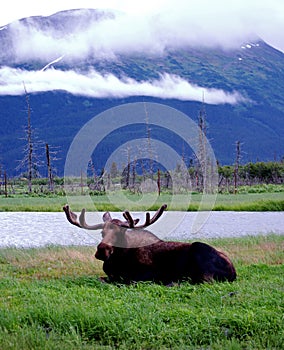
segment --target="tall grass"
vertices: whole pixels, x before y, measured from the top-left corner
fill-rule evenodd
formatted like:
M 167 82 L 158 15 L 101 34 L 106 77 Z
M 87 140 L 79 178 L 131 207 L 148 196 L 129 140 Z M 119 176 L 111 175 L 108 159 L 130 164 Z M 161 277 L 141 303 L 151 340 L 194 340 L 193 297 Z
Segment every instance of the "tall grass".
M 70 201 L 73 210 L 80 211 L 84 206 L 87 210 L 108 211 L 122 211 L 126 209 L 134 211 L 139 210 L 139 211 L 152 209 L 156 210 L 164 203 L 168 203 L 168 210 L 196 211 L 200 209 L 200 205 L 202 198 L 202 194 L 193 194 L 189 196 L 181 194 L 173 196 L 167 193 L 162 193 L 159 197 L 152 193 L 142 195 L 136 194 L 131 194 L 122 192 L 117 199 L 114 194 L 108 194 L 97 196 L 74 196 L 64 197 L 60 196 L 36 197 L 23 196 L 5 197 L 0 197 L 0 211 L 31 211 L 40 212 L 52 211 L 54 212 L 61 211 L 64 204 Z M 202 210 L 223 210 L 246 211 L 284 211 L 284 192 L 276 192 L 272 193 L 268 192 L 266 193 L 251 193 L 227 194 L 207 195 L 208 203 L 203 203 Z M 214 204 L 212 209 L 211 203 Z
M 284 236 L 264 236 L 210 241 L 214 246 L 227 252 L 235 263 L 239 277 L 234 283 L 218 283 L 195 285 L 185 282 L 168 287 L 150 283 L 138 283 L 131 285 L 107 284 L 100 281 L 99 276 L 103 275 L 101 263 L 94 259 L 92 247 L 52 247 L 26 250 L 8 249 L 0 250 L 0 349 L 3 349 L 173 349 L 282 349 L 284 345 L 283 322 L 283 314 Z

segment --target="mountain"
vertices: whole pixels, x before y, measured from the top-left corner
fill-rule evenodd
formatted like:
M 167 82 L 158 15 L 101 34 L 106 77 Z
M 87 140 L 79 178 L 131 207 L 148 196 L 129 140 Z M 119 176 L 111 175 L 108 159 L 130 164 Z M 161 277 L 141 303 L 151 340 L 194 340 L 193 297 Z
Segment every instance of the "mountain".
M 53 147 L 59 147 L 57 166 L 59 175 L 63 173 L 65 160 L 68 149 L 74 137 L 84 124 L 98 114 L 108 109 L 125 103 L 136 102 L 155 102 L 170 106 L 184 113 L 196 121 L 201 109 L 206 111 L 207 134 L 216 156 L 221 165 L 234 163 L 236 141 L 241 141 L 241 162 L 279 159 L 283 157 L 284 133 L 284 54 L 271 47 L 260 39 L 254 42 L 245 43 L 237 48 L 226 50 L 221 48 L 169 46 L 159 50 L 147 50 L 142 42 L 135 43 L 135 49 L 127 50 L 127 41 L 118 45 L 114 38 L 111 43 L 107 42 L 105 51 L 102 49 L 104 42 L 96 46 L 91 29 L 99 36 L 101 28 L 116 18 L 117 14 L 109 11 L 83 10 L 62 11 L 49 17 L 29 17 L 0 28 L 0 114 L 1 118 L 0 139 L 0 163 L 12 176 L 20 173 L 15 170 L 22 157 L 25 145 L 24 132 L 27 122 L 27 108 L 24 83 L 29 95 L 32 125 L 39 139 Z M 49 89 L 29 82 L 31 74 L 38 75 L 40 71 L 42 75 L 59 73 L 69 78 L 74 76 L 78 83 L 82 76 L 89 83 L 93 78 L 101 84 L 99 93 L 82 85 L 76 86 L 59 85 Z M 96 168 L 102 168 L 109 154 L 130 137 L 145 137 L 146 133 L 144 126 L 139 130 L 128 127 L 123 134 L 120 130 L 105 141 L 104 151 L 96 160 Z M 199 97 L 195 98 L 185 96 L 189 87 L 199 92 Z M 153 130 L 153 136 L 161 140 L 167 138 L 161 130 Z M 115 52 L 109 52 L 108 44 L 116 48 Z M 178 147 L 173 139 L 169 146 Z

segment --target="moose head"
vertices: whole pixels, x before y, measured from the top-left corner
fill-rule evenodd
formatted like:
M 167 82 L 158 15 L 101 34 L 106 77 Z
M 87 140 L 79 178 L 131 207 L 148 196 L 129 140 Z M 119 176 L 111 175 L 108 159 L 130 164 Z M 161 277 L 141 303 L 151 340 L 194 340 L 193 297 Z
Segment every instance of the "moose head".
M 90 230 L 101 230 L 102 238 L 102 243 L 111 247 L 130 248 L 134 248 L 152 244 L 161 240 L 159 238 L 149 231 L 143 229 L 155 223 L 160 218 L 167 207 L 167 204 L 163 204 L 152 217 L 152 219 L 149 212 L 146 213 L 146 218 L 144 224 L 138 225 L 140 219 L 133 219 L 129 211 L 124 211 L 123 214 L 125 221 L 112 218 L 110 212 L 105 212 L 103 216 L 103 223 L 92 225 L 87 225 L 85 218 L 86 209 L 82 209 L 78 219 L 76 214 L 70 210 L 70 206 L 64 205 L 63 209 L 69 222 L 78 227 Z
M 236 272 L 232 263 L 226 255 L 207 244 L 200 242 L 189 243 L 181 242 L 169 242 L 161 240 L 150 231 L 143 229 L 151 225 L 159 219 L 167 207 L 165 203 L 151 218 L 150 213 L 146 212 L 146 218 L 144 224 L 138 225 L 139 219 L 133 219 L 131 215 L 127 210 L 123 212 L 124 221 L 112 218 L 108 211 L 103 216 L 103 223 L 92 225 L 87 224 L 85 218 L 85 209 L 82 209 L 79 219 L 75 213 L 71 211 L 68 205 L 64 206 L 64 210 L 67 218 L 70 223 L 81 228 L 92 230 L 101 230 L 102 236 L 102 240 L 98 246 L 95 254 L 96 258 L 104 261 L 103 268 L 110 281 L 118 281 L 126 283 L 133 281 L 152 281 L 167 284 L 185 279 L 189 279 L 194 283 L 216 280 L 221 281 L 233 281 L 236 277 Z

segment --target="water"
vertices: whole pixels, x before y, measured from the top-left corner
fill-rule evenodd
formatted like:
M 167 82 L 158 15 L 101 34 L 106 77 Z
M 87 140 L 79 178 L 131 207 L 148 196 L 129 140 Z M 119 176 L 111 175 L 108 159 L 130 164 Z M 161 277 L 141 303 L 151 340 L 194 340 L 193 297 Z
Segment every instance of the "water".
M 284 212 L 212 212 L 207 214 L 205 220 L 196 233 L 192 233 L 193 224 L 199 214 L 193 212 L 187 213 L 167 212 L 165 217 L 171 218 L 180 216 L 178 220 L 170 232 L 167 231 L 166 226 L 161 219 L 151 227 L 151 231 L 163 239 L 178 239 L 182 240 L 186 239 L 193 240 L 205 238 L 238 237 L 249 235 L 270 234 L 268 233 L 284 234 Z M 100 231 L 88 231 L 71 225 L 66 219 L 64 213 L 44 213 L 22 212 L 0 212 L 0 247 L 22 247 L 26 248 L 31 247 L 40 247 L 48 245 L 97 245 L 101 239 Z M 101 213 L 89 213 L 88 222 L 95 223 L 99 223 L 101 219 Z M 143 218 L 145 213 L 135 213 Z M 113 217 L 119 217 L 119 213 L 113 213 Z

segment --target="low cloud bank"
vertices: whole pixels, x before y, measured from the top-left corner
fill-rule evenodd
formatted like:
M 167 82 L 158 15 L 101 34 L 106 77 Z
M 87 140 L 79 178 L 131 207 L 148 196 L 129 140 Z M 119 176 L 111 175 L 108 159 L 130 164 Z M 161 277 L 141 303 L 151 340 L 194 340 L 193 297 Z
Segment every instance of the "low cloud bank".
M 283 37 L 284 24 L 284 14 L 277 10 L 277 5 L 271 7 L 273 0 L 268 3 L 261 3 L 255 0 L 251 1 L 241 0 L 226 3 L 222 0 L 178 0 L 174 2 L 168 0 L 160 10 L 152 13 L 140 14 L 115 13 L 111 16 L 107 14 L 98 20 L 92 20 L 84 11 L 82 17 L 74 15 L 72 22 L 64 26 L 65 17 L 62 15 L 59 26 L 53 27 L 48 26 L 40 27 L 37 21 L 30 18 L 25 22 L 16 21 L 11 26 L 13 41 L 13 48 L 18 61 L 39 60 L 46 63 L 56 57 L 65 55 L 65 61 L 81 61 L 90 57 L 98 59 L 114 59 L 115 55 L 137 53 L 162 55 L 169 48 L 174 49 L 190 47 L 216 47 L 228 50 L 239 48 L 245 42 L 257 40 L 261 37 Z
M 19 61 L 37 60 L 48 61 L 54 57 L 65 55 L 65 61 L 79 61 L 91 57 L 97 59 L 115 59 L 116 55 L 139 53 L 154 55 L 162 55 L 168 48 L 175 49 L 190 47 L 220 47 L 224 49 L 235 49 L 240 47 L 245 41 L 258 40 L 258 36 L 249 29 L 244 32 L 238 22 L 232 21 L 230 27 L 225 23 L 220 23 L 216 26 L 205 17 L 206 26 L 199 24 L 194 20 L 180 14 L 166 13 L 149 17 L 121 15 L 115 18 L 107 18 L 98 22 L 91 22 L 86 25 L 81 22 L 74 22 L 74 26 L 67 31 L 54 28 L 44 29 L 40 28 L 30 20 L 28 25 L 21 22 L 14 23 L 12 27 L 14 52 Z
M 137 81 L 129 77 L 119 78 L 112 74 L 103 75 L 92 69 L 86 74 L 79 73 L 71 70 L 65 71 L 50 68 L 38 71 L 31 71 L 6 67 L 0 68 L 0 95 L 20 95 L 24 94 L 24 85 L 29 93 L 44 92 L 58 90 L 62 90 L 75 95 L 79 95 L 96 98 L 122 98 L 134 96 L 148 96 L 166 99 L 177 99 L 187 101 L 202 101 L 204 96 L 205 103 L 210 104 L 235 104 L 246 101 L 240 93 L 234 92 L 230 93 L 219 89 L 210 89 L 197 86 L 178 76 L 169 74 L 162 74 L 159 79 L 144 81 Z

